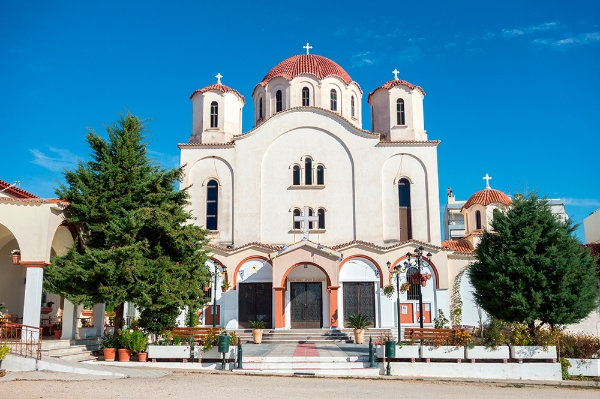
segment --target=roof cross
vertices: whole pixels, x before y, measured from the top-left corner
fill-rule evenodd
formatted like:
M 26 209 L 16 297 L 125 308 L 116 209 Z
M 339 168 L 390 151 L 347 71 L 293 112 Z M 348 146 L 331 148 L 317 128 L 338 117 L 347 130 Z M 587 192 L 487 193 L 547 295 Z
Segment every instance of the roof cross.
M 309 50 L 313 48 L 314 47 L 310 46 L 308 42 L 307 42 L 306 46 L 303 46 L 304 49 L 306 49 L 307 56 L 309 54 Z
M 294 216 L 294 222 L 302 222 L 303 224 L 302 232 L 303 234 L 303 240 L 308 240 L 309 238 L 308 234 L 309 232 L 309 222 L 318 222 L 319 220 L 318 216 L 309 216 L 310 211 L 308 206 L 305 206 L 304 209 L 303 215 L 299 216 Z
M 217 84 L 221 84 L 221 79 L 223 76 L 219 73 L 215 76 L 217 79 Z
M 399 80 L 398 78 L 398 74 L 401 72 L 396 69 L 395 68 L 392 72 L 394 75 L 394 80 Z
M 490 188 L 489 181 L 490 179 L 491 181 L 492 177 L 488 176 L 487 172 L 484 178 L 483 176 L 483 180 L 486 180 L 486 188 Z

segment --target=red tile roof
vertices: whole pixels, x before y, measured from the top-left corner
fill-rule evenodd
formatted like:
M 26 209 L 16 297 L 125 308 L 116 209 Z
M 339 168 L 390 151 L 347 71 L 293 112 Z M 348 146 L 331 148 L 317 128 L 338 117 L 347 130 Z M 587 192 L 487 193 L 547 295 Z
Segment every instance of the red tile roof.
M 462 208 L 463 209 L 467 209 L 473 205 L 477 204 L 485 206 L 489 205 L 493 203 L 499 203 L 504 205 L 508 205 L 512 202 L 510 198 L 505 194 L 498 190 L 487 188 L 472 195 Z
M 384 89 L 388 90 L 394 87 L 399 85 L 408 87 L 412 90 L 416 89 L 420 91 L 421 92 L 423 96 L 425 96 L 425 92 L 424 91 L 420 86 L 414 85 L 404 80 L 395 80 L 395 79 L 389 81 L 378 87 L 370 93 L 369 92 L 368 101 L 369 103 L 371 97 L 377 90 Z
M 201 89 L 199 89 L 195 91 L 191 94 L 190 99 L 197 93 L 204 93 L 211 90 L 215 90 L 220 91 L 224 93 L 228 93 L 230 92 L 236 95 L 245 103 L 245 99 L 243 95 L 242 95 L 237 91 L 225 85 L 219 84 L 213 84 L 208 86 Z
M 463 253 L 472 253 L 473 251 L 468 241 L 466 240 L 448 240 L 441 243 L 442 247 L 442 248 L 449 249 L 450 249 L 456 252 Z
M 0 191 L 14 198 L 22 199 L 27 198 L 38 198 L 37 196 L 19 188 L 15 186 L 11 187 L 10 188 L 11 184 L 0 179 Z
M 311 54 L 303 54 L 290 57 L 276 65 L 272 70 L 268 72 L 261 83 L 263 87 L 272 79 L 276 77 L 283 77 L 289 80 L 303 73 L 308 73 L 314 75 L 320 80 L 328 76 L 338 76 L 347 84 L 351 83 L 352 79 L 349 75 L 343 68 L 333 61 L 325 57 Z

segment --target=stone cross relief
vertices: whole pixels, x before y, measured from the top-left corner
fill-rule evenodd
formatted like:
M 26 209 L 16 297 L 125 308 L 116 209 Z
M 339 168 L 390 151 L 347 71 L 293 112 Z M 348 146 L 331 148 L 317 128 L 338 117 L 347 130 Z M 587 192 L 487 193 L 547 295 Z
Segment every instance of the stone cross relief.
M 312 222 L 317 222 L 317 224 L 319 220 L 318 216 L 309 216 L 309 207 L 305 205 L 303 213 L 301 216 L 294 216 L 294 222 L 301 222 L 303 223 L 303 227 L 301 231 L 303 234 L 303 240 L 309 240 L 309 223 Z
M 308 42 L 307 42 L 306 46 L 303 46 L 304 49 L 306 49 L 307 56 L 309 54 L 309 50 L 313 48 L 314 47 L 310 46 Z
M 221 79 L 223 76 L 219 73 L 215 76 L 217 79 L 217 84 L 221 84 Z
M 483 180 L 486 180 L 486 188 L 490 188 L 489 181 L 490 179 L 491 181 L 492 177 L 488 176 L 487 172 L 484 178 L 483 176 Z

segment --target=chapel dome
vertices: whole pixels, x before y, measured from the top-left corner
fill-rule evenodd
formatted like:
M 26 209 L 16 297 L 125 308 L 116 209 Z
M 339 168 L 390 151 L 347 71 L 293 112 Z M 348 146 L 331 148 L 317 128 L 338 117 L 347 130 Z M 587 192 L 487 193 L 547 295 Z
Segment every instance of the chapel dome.
M 219 91 L 225 93 L 230 93 L 234 94 L 240 98 L 243 103 L 245 103 L 245 99 L 243 95 L 241 95 L 238 91 L 227 86 L 219 83 L 215 83 L 217 84 L 212 84 L 201 89 L 199 89 L 195 91 L 191 94 L 190 99 L 196 94 L 199 93 L 205 93 L 211 90 L 214 90 Z
M 488 186 L 484 189 L 473 194 L 467 201 L 463 207 L 463 209 L 467 209 L 472 206 L 477 204 L 480 205 L 487 206 L 493 203 L 499 203 L 506 206 L 512 202 L 511 198 L 502 192 L 498 190 L 493 189 Z
M 272 79 L 276 77 L 283 77 L 290 80 L 299 75 L 305 73 L 315 75 L 318 79 L 322 79 L 328 76 L 336 76 L 342 79 L 346 84 L 350 84 L 353 80 L 350 76 L 343 68 L 333 61 L 325 57 L 312 54 L 304 54 L 291 57 L 281 62 L 269 71 L 260 84 L 264 86 Z

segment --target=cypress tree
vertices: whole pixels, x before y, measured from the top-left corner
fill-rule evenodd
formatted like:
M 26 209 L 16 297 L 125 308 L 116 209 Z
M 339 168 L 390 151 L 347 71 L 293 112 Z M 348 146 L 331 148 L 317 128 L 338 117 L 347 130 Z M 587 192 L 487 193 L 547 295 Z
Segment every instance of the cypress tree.
M 109 303 L 116 304 L 131 302 L 155 312 L 163 310 L 168 313 L 183 306 L 200 307 L 203 302 L 202 287 L 210 280 L 205 248 L 207 230 L 189 223 L 191 216 L 185 209 L 188 202 L 188 193 L 175 187 L 183 173 L 181 169 L 161 169 L 148 158 L 145 137 L 145 123 L 128 112 L 106 128 L 108 141 L 90 129 L 86 137 L 91 150 L 91 160 L 87 162 L 80 161 L 76 169 L 64 172 L 66 183 L 56 188 L 56 194 L 68 203 L 65 213 L 68 221 L 78 227 L 78 241 L 65 255 L 53 257 L 52 264 L 45 269 L 45 290 L 63 295 L 75 304 Z
M 587 317 L 598 305 L 598 281 L 595 275 L 595 264 L 588 248 L 582 245 L 574 235 L 576 227 L 569 221 L 560 221 L 552 213 L 546 199 L 541 199 L 534 194 L 527 196 L 517 196 L 506 212 L 496 210 L 491 224 L 493 231 L 484 231 L 482 239 L 475 251 L 478 260 L 470 267 L 469 274 L 471 283 L 475 290 L 474 295 L 476 302 L 491 316 L 507 321 L 527 323 L 533 337 L 537 329 L 545 323 L 551 326 L 576 323 Z

